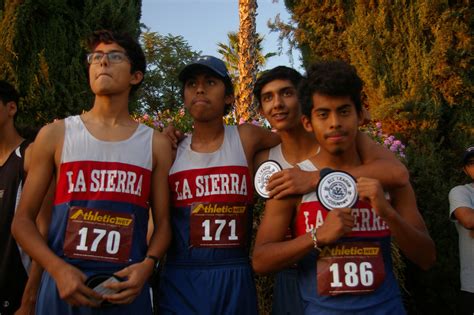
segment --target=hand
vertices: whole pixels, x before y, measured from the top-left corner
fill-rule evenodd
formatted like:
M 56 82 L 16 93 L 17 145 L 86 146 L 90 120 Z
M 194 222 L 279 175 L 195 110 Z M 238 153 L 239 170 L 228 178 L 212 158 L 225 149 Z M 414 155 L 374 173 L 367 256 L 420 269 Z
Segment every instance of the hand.
M 63 264 L 58 268 L 56 268 L 54 274 L 51 275 L 55 281 L 60 297 L 73 306 L 80 306 L 99 307 L 99 301 L 103 299 L 101 295 L 91 289 L 84 284 L 87 278 L 85 274 L 75 267 L 63 261 Z
M 22 303 L 20 307 L 14 314 L 15 315 L 34 315 L 35 313 L 35 309 L 36 303 L 35 301 L 31 301 L 27 302 L 22 301 Z
M 351 208 L 337 208 L 330 211 L 326 217 L 322 226 L 317 229 L 317 237 L 320 245 L 327 245 L 333 243 L 346 234 L 351 232 L 354 225 L 354 219 L 351 213 Z
M 177 149 L 178 144 L 185 136 L 182 132 L 176 129 L 173 124 L 169 124 L 166 128 L 163 129 L 162 133 L 168 137 L 172 144 L 173 149 Z
M 137 263 L 129 266 L 115 273 L 115 275 L 126 279 L 125 281 L 116 283 L 111 283 L 103 286 L 111 289 L 120 291 L 117 293 L 109 295 L 104 295 L 104 299 L 115 304 L 130 304 L 140 293 L 143 286 L 152 274 L 154 265 L 152 260 L 146 258 L 143 262 Z
M 272 198 L 279 199 L 289 195 L 300 194 L 304 194 L 313 191 L 315 188 L 315 184 L 319 179 L 319 171 L 312 172 L 302 171 L 297 165 L 295 167 L 283 170 L 272 175 L 270 178 L 266 188 L 269 192 L 269 197 Z
M 394 211 L 387 200 L 385 194 L 381 185 L 378 180 L 369 178 L 362 177 L 357 179 L 357 188 L 359 195 L 360 199 L 368 201 L 375 210 L 376 214 L 382 218 L 386 218 L 390 211 Z

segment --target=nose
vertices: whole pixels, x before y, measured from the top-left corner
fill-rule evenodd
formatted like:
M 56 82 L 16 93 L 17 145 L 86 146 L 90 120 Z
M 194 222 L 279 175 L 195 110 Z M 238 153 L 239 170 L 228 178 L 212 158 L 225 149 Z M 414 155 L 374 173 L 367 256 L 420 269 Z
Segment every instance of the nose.
M 279 108 L 283 107 L 284 104 L 281 96 L 278 93 L 274 96 L 273 101 L 273 105 L 272 103 L 273 108 Z
M 109 63 L 108 54 L 104 54 L 101 59 L 100 61 L 100 65 L 103 66 L 107 66 Z
M 198 81 L 196 83 L 196 93 L 199 94 L 204 94 L 205 90 L 204 82 Z
M 337 129 L 341 127 L 341 124 L 340 119 L 338 115 L 333 113 L 334 114 L 331 114 L 329 118 L 330 124 L 330 128 L 333 129 Z

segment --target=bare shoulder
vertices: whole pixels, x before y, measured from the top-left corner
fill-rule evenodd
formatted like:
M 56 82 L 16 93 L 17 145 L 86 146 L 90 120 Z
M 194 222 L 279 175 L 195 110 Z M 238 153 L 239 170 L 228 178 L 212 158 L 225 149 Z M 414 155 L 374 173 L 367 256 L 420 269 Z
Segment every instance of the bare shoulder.
M 170 162 L 172 158 L 172 146 L 170 141 L 168 137 L 155 130 L 154 129 L 153 138 L 153 147 L 152 147 L 154 159 L 156 161 L 160 161 L 161 163 L 165 162 L 170 163 Z
M 65 126 L 64 120 L 57 120 L 42 127 L 39 132 L 31 149 L 35 152 L 39 150 L 43 150 L 54 149 L 59 145 L 61 145 L 64 138 Z

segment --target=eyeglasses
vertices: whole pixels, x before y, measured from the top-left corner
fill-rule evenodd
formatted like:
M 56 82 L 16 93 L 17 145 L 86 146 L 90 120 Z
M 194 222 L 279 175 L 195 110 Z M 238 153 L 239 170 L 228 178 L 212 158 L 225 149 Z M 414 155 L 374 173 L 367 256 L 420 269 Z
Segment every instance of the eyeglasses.
M 107 56 L 108 61 L 112 64 L 116 64 L 121 63 L 125 61 L 129 61 L 127 55 L 123 52 L 117 51 L 113 51 L 111 52 L 97 52 L 89 53 L 87 56 L 87 62 L 90 64 L 99 64 L 102 60 L 104 56 Z

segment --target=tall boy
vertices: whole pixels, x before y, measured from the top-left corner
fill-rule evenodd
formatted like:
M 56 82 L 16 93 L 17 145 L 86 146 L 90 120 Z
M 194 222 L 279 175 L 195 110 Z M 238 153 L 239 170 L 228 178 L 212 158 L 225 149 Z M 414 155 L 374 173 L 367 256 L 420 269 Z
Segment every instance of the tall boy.
M 422 267 L 427 269 L 435 260 L 434 245 L 419 214 L 411 187 L 407 185 L 390 191 L 392 205 L 388 203 L 378 180 L 359 177 L 357 187 L 360 198 L 355 207 L 327 210 L 322 206 L 314 191 L 303 196 L 284 199 L 269 199 L 266 204 L 264 217 L 258 231 L 253 257 L 253 265 L 256 272 L 265 273 L 275 271 L 298 262 L 298 279 L 306 314 L 370 314 L 405 313 L 393 271 L 390 252 L 391 235 L 396 239 L 403 253 L 410 259 Z M 359 123 L 363 120 L 360 96 L 362 82 L 353 68 L 343 62 L 326 62 L 313 65 L 299 91 L 303 115 L 303 124 L 306 130 L 313 132 L 321 148 L 318 154 L 299 164 L 300 168 L 311 171 L 328 167 L 349 172 L 362 163 L 355 142 Z M 375 256 L 347 254 L 346 249 L 374 249 Z M 294 239 L 285 240 L 285 234 L 293 221 Z
M 254 94 L 258 102 L 260 112 L 281 137 L 281 143 L 271 149 L 261 151 L 256 157 L 256 165 L 268 159 L 277 161 L 284 170 L 271 177 L 268 186 L 271 196 L 279 198 L 289 194 L 306 193 L 315 189 L 316 183 L 319 178 L 319 172 L 305 172 L 294 166 L 319 152 L 319 146 L 313 133 L 305 130 L 301 120 L 301 110 L 297 94 L 297 88 L 302 78 L 301 74 L 294 69 L 284 66 L 278 66 L 263 73 L 258 79 L 255 85 Z M 384 185 L 392 187 L 406 184 L 405 180 L 408 176 L 407 170 L 389 151 L 372 141 L 364 134 L 360 132 L 357 135 L 357 148 L 362 157 L 362 164 L 351 170 L 351 174 L 355 176 L 373 176 L 380 179 Z M 276 274 L 273 296 L 273 314 L 301 314 L 303 308 L 298 289 L 296 278 L 297 273 L 295 268 L 290 268 Z
M 96 312 L 90 307 L 101 307 L 100 301 L 107 301 L 112 306 L 104 306 L 100 314 L 151 314 L 151 304 L 146 282 L 151 274 L 156 261 L 164 254 L 170 239 L 167 175 L 171 162 L 171 146 L 167 139 L 146 126 L 136 123 L 130 116 L 128 110 L 129 97 L 142 81 L 145 70 L 145 57 L 139 44 L 127 35 L 104 30 L 95 32 L 90 40 L 91 53 L 87 56 L 90 86 L 95 96 L 93 107 L 89 112 L 57 121 L 42 128 L 38 135 L 32 157 L 33 162 L 12 228 L 15 237 L 28 253 L 45 268 L 38 297 L 37 314 L 90 314 Z M 57 185 L 54 206 L 47 245 L 42 239 L 34 222 L 41 200 L 54 173 Z M 99 274 L 114 275 L 122 280 L 118 283 L 105 286 L 117 293 L 99 294 L 85 284 L 86 279 Z M 151 206 L 155 229 L 147 248 L 146 237 L 149 205 Z
M 160 290 L 160 314 L 257 314 L 256 291 L 248 254 L 251 237 L 253 196 L 252 175 L 252 164 L 255 153 L 259 150 L 276 145 L 280 141 L 277 136 L 259 127 L 248 124 L 236 126 L 224 126 L 223 117 L 230 110 L 234 100 L 232 83 L 224 62 L 212 56 L 202 56 L 184 68 L 179 74 L 179 78 L 183 85 L 183 96 L 185 108 L 193 118 L 193 134 L 179 143 L 175 161 L 170 171 L 169 182 L 171 193 L 171 221 L 173 229 L 173 238 L 164 267 Z

